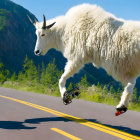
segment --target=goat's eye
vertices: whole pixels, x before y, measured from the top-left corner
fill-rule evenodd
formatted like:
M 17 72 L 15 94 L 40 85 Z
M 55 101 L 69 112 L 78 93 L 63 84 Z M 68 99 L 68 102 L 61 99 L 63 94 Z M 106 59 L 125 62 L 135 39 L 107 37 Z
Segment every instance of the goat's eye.
M 45 36 L 45 34 L 40 35 L 43 36 Z

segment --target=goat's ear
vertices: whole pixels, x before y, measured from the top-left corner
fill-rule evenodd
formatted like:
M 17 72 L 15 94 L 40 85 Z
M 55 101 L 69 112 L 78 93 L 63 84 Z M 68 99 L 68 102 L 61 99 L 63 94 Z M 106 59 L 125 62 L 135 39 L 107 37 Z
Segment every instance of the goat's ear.
M 51 24 L 47 26 L 46 25 L 46 29 L 50 29 L 56 22 L 55 22 Z
M 38 22 L 38 20 L 34 18 L 34 21 L 27 15 L 28 18 L 33 25 L 34 25 L 35 27 Z

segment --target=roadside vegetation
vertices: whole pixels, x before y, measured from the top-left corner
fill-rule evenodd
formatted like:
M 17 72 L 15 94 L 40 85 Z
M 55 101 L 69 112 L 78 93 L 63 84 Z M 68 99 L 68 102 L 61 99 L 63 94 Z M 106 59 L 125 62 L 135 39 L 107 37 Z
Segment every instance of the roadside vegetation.
M 14 73 L 11 75 L 9 71 L 5 69 L 4 65 L 0 62 L 0 82 L 2 87 L 5 87 L 12 88 L 20 90 L 31 91 L 37 93 L 46 94 L 48 95 L 60 97 L 60 94 L 58 84 L 58 80 L 63 72 L 63 71 L 58 69 L 55 64 L 55 60 L 54 60 L 46 66 L 45 66 L 43 62 L 41 66 L 35 66 L 35 65 L 32 59 L 31 61 L 26 55 L 25 61 L 24 59 L 23 69 L 18 74 Z M 74 85 L 70 82 L 67 87 L 68 89 L 69 90 L 77 86 L 80 88 L 81 93 L 78 98 L 81 99 L 95 102 L 100 103 L 107 104 L 115 106 L 117 105 L 120 99 L 122 91 L 122 86 L 119 87 L 117 91 L 113 88 L 113 86 L 102 85 L 99 83 L 96 85 L 88 85 L 87 78 L 85 75 L 84 77 L 82 77 L 80 82 Z M 140 111 L 140 96 L 138 96 L 138 93 L 136 88 L 135 88 L 129 107 L 130 110 Z

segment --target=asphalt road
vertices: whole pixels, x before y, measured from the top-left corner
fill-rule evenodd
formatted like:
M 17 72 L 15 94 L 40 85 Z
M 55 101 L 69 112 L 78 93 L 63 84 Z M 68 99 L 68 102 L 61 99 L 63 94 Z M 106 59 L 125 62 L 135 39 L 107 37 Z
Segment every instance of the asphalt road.
M 61 98 L 32 93 L 30 92 L 21 91 L 5 88 L 0 87 L 0 140 L 67 140 L 72 139 L 76 140 L 80 139 L 87 140 L 115 140 L 124 139 L 129 140 L 140 139 L 140 113 L 138 112 L 128 110 L 125 114 L 117 117 L 114 115 L 115 111 L 114 107 L 112 106 L 80 100 L 75 100 L 70 104 L 66 106 L 63 104 Z

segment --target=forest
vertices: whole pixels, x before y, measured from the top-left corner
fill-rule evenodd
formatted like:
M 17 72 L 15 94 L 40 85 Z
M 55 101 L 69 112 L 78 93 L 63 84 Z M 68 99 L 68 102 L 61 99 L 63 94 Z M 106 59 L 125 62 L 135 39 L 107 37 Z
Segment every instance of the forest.
M 3 64 L 4 63 L 0 63 L 0 80 L 1 86 L 20 90 L 31 91 L 37 93 L 46 94 L 48 95 L 60 97 L 60 94 L 58 84 L 60 78 L 63 72 L 63 70 L 59 70 L 56 65 L 55 63 L 55 59 L 46 66 L 42 61 L 42 64 L 37 66 L 35 65 L 33 60 L 28 58 L 28 56 L 26 56 L 22 68 L 22 70 L 18 73 L 15 72 L 11 73 L 7 70 Z M 82 77 L 80 82 L 76 83 L 74 83 L 70 80 L 68 80 L 66 85 L 68 90 L 70 90 L 75 87 L 79 87 L 80 89 L 80 95 L 76 98 L 95 102 L 102 103 L 116 106 L 120 100 L 121 94 L 123 90 L 123 86 L 121 84 L 117 89 L 117 90 L 112 87 L 114 86 L 110 86 L 99 83 L 91 85 L 87 82 L 87 78 L 86 75 Z M 140 97 L 136 88 L 135 88 L 133 94 L 131 98 L 129 109 L 133 110 L 140 111 Z

